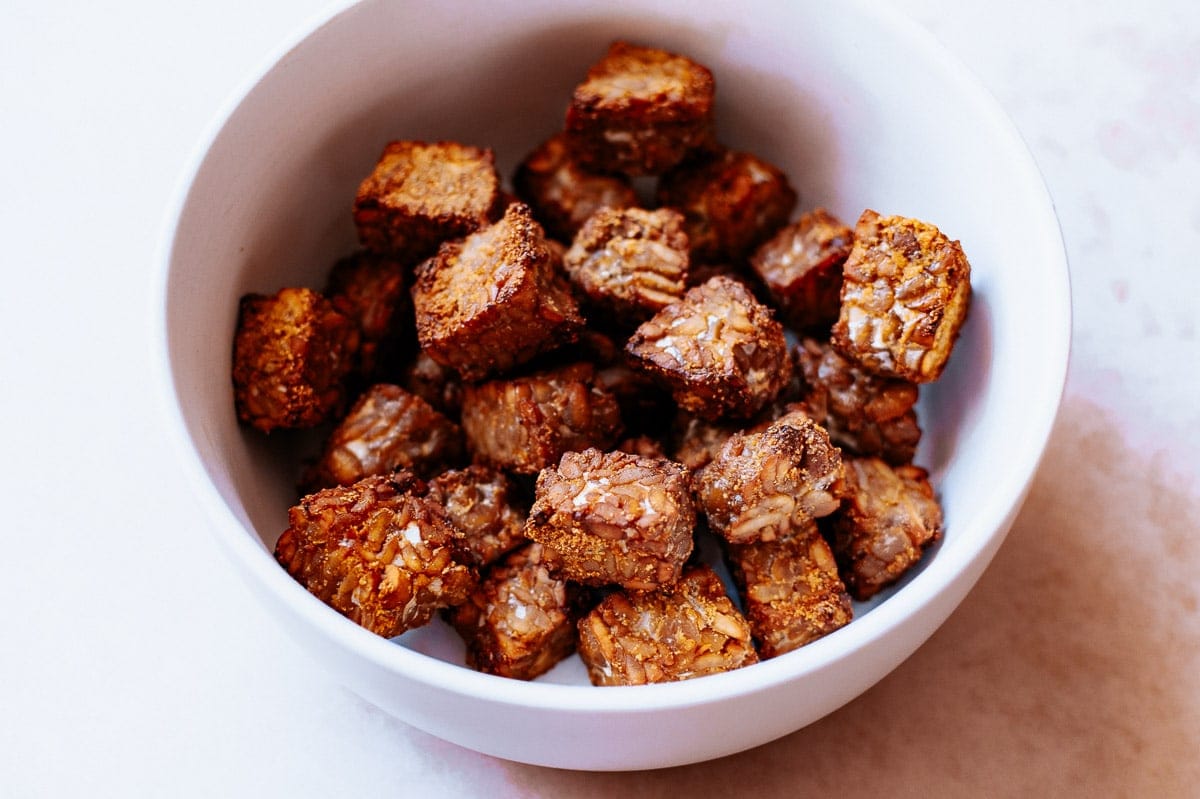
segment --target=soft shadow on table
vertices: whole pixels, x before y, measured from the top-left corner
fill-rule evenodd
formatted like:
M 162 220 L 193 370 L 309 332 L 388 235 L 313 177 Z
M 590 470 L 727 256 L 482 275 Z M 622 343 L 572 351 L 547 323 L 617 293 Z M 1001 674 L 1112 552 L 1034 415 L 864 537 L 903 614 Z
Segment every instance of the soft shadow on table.
M 1006 542 L 975 589 L 941 629 L 909 660 L 860 698 L 830 716 L 779 741 L 719 761 L 651 772 L 590 775 L 505 763 L 511 785 L 523 796 L 713 796 L 888 795 L 1135 796 L 1184 796 L 1200 783 L 1200 621 L 1197 617 L 1200 564 L 1200 508 L 1160 453 L 1131 450 L 1107 413 L 1084 398 L 1067 398 L 1028 500 Z

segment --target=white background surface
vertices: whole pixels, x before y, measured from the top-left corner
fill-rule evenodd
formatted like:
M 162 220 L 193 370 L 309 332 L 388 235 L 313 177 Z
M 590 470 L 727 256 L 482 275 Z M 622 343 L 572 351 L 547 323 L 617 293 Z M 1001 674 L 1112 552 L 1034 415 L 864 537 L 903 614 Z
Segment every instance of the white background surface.
M 1200 264 L 1200 4 L 1162 0 L 1137 4 L 897 0 L 896 5 L 930 29 L 980 77 L 1014 118 L 1044 171 L 1058 209 L 1072 265 L 1076 339 L 1064 407 L 1029 502 L 992 567 L 959 611 L 914 657 L 862 698 L 812 727 L 752 752 L 693 767 L 627 776 L 574 774 L 504 763 L 440 742 L 367 706 L 317 669 L 270 623 L 219 553 L 161 435 L 149 320 L 162 216 L 182 171 L 214 116 L 285 38 L 326 5 L 318 1 L 99 4 L 7 1 L 0 8 L 0 229 L 3 245 L 0 471 L 0 796 L 293 796 L 395 794 L 518 796 L 708 794 L 746 789 L 767 797 L 836 790 L 845 795 L 1194 795 L 1200 782 L 1200 377 Z

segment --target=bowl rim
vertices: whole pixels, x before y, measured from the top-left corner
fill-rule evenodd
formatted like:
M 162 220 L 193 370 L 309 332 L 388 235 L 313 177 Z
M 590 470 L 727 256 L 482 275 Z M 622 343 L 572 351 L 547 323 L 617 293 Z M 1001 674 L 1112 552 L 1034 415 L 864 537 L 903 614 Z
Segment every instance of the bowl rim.
M 1072 317 L 1069 266 L 1058 218 L 1044 177 L 1015 124 L 984 84 L 929 31 L 893 7 L 862 0 L 848 0 L 855 13 L 877 18 L 915 51 L 919 51 L 988 119 L 1014 162 L 1022 164 L 1028 195 L 1040 205 L 1032 216 L 1047 222 L 1038 229 L 1036 252 L 1052 259 L 1040 288 L 1059 312 L 1049 323 L 1057 333 L 1043 348 L 1044 380 L 1034 386 L 1030 406 L 1036 413 L 1024 419 L 1019 462 L 1010 461 L 978 517 L 996 521 L 981 535 L 970 536 L 953 550 L 944 550 L 898 591 L 905 599 L 889 598 L 849 625 L 796 651 L 741 669 L 696 680 L 641 686 L 597 687 L 516 680 L 485 674 L 396 644 L 351 623 L 311 595 L 276 564 L 270 553 L 233 513 L 211 481 L 190 436 L 175 383 L 168 333 L 170 319 L 169 292 L 176 253 L 176 234 L 195 181 L 219 135 L 253 90 L 294 50 L 343 15 L 374 1 L 339 0 L 295 27 L 223 101 L 199 137 L 177 179 L 158 234 L 150 341 L 161 420 L 192 492 L 205 511 L 214 536 L 251 587 L 264 589 L 295 619 L 349 653 L 395 674 L 464 697 L 513 706 L 602 715 L 657 712 L 734 699 L 776 687 L 842 662 L 934 604 L 938 596 L 986 552 L 1004 538 L 1032 483 L 1061 405 L 1069 362 Z

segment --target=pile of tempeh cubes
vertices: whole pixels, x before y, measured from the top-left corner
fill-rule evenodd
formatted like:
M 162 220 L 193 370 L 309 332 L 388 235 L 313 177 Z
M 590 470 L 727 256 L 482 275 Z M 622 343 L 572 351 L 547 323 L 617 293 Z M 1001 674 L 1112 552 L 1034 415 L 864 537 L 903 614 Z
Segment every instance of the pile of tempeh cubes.
M 316 427 L 327 432 L 323 449 L 298 476 L 300 493 L 274 554 L 291 575 L 336 611 L 377 634 L 391 638 L 442 615 L 465 640 L 468 665 L 488 673 L 531 680 L 577 650 L 596 685 L 655 683 L 727 671 L 794 650 L 849 623 L 853 605 L 899 579 L 942 534 L 941 512 L 925 471 L 912 463 L 921 434 L 914 408 L 920 385 L 941 375 L 971 298 L 968 263 L 959 245 L 922 221 L 865 211 L 853 230 L 822 208 L 792 216 L 798 197 L 781 170 L 754 155 L 723 147 L 714 134 L 714 81 L 709 69 L 676 54 L 617 41 L 574 89 L 563 128 L 522 160 L 506 193 L 489 150 L 454 142 L 392 141 L 359 189 L 352 208 L 363 249 L 334 264 L 324 290 L 293 288 L 242 298 L 232 372 L 238 418 L 258 431 Z M 698 535 L 716 539 L 736 591 L 696 556 Z

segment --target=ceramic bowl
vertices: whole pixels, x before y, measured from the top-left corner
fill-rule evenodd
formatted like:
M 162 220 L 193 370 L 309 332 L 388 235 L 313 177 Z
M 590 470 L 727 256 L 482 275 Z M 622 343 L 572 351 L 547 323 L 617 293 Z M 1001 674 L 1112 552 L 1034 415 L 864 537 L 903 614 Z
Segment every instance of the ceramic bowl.
M 1067 365 L 1070 319 L 1067 267 L 1053 207 L 1035 164 L 1011 123 L 981 86 L 922 29 L 877 4 L 816 2 L 713 4 L 666 0 L 659 2 L 394 3 L 375 0 L 338 10 L 288 43 L 227 109 L 184 180 L 167 227 L 161 278 L 161 360 L 170 409 L 167 424 L 228 558 L 278 620 L 337 681 L 413 726 L 482 753 L 529 763 L 577 769 L 642 769 L 701 761 L 759 745 L 809 724 L 859 695 L 903 661 L 935 631 L 971 588 L 1001 544 L 1026 494 L 1056 414 Z M 870 603 L 858 605 L 853 623 L 795 652 L 730 673 L 670 685 L 592 688 L 576 658 L 529 684 L 478 673 L 461 666 L 462 646 L 441 622 L 393 642 L 367 633 L 317 601 L 279 567 L 270 555 L 293 499 L 296 452 L 286 436 L 267 438 L 237 425 L 230 385 L 231 345 L 239 296 L 297 284 L 320 288 L 329 265 L 356 246 L 350 208 L 356 187 L 390 139 L 448 139 L 492 147 L 506 179 L 523 155 L 561 126 L 571 88 L 618 37 L 683 53 L 711 67 L 717 79 L 718 137 L 783 167 L 800 193 L 800 209 L 822 205 L 851 221 L 865 208 L 929 220 L 962 243 L 973 266 L 974 304 L 944 378 L 923 390 L 920 412 L 925 435 L 917 460 L 929 469 L 945 511 L 945 538 L 914 573 Z

